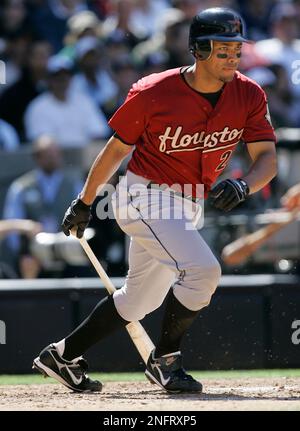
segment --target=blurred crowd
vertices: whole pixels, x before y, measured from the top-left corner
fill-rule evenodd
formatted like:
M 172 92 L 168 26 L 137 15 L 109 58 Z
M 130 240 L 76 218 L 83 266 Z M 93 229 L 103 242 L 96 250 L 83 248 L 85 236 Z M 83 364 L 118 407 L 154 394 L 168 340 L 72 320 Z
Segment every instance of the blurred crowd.
M 240 71 L 259 83 L 267 93 L 273 128 L 300 128 L 300 0 L 274 0 L 147 0 L 2 0 L 0 10 L 0 153 L 12 153 L 28 147 L 32 150 L 33 169 L 14 179 L 8 188 L 1 210 L 3 219 L 30 220 L 39 223 L 40 231 L 58 233 L 63 212 L 81 187 L 85 172 L 78 171 L 76 178 L 63 169 L 63 152 L 67 150 L 88 148 L 91 143 L 106 140 L 112 132 L 106 122 L 124 100 L 131 85 L 142 76 L 171 68 L 194 63 L 188 48 L 188 33 L 191 18 L 206 7 L 225 6 L 238 10 L 245 19 L 248 37 L 256 42 L 243 47 Z M 123 275 L 125 271 L 123 235 L 115 226 L 104 231 L 94 222 L 98 240 L 94 248 L 104 250 L 103 259 L 111 263 L 112 275 Z M 24 277 L 40 276 L 41 270 L 37 257 L 32 257 L 19 232 L 18 237 L 11 235 L 5 241 L 5 255 L 11 253 L 14 275 Z M 251 201 L 250 208 L 265 208 L 276 205 L 286 187 L 278 178 Z M 239 176 L 246 162 L 243 150 L 233 158 L 229 167 L 233 176 Z M 0 160 L 0 172 L 7 168 Z

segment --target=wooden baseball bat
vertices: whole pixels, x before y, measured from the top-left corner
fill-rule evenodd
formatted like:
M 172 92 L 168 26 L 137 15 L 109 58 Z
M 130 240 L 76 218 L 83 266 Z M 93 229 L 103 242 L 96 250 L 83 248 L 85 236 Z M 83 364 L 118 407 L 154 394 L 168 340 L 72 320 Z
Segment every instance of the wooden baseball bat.
M 151 352 L 155 347 L 153 343 L 145 330 L 142 325 L 138 322 L 131 322 L 125 326 L 131 338 L 142 358 L 146 365 L 148 359 Z M 83 236 L 79 241 L 81 245 L 102 281 L 107 290 L 109 294 L 113 294 L 117 290 L 113 284 L 100 263 L 93 252 L 86 239 Z M 76 233 L 72 230 L 72 234 L 76 236 Z
M 233 265 L 241 264 L 263 244 L 265 243 L 267 239 L 292 222 L 298 217 L 300 210 L 298 208 L 290 212 L 284 211 L 271 213 L 264 216 L 270 220 L 267 225 L 252 233 L 244 235 L 240 238 L 232 242 L 223 248 L 221 255 L 221 257 L 226 264 Z

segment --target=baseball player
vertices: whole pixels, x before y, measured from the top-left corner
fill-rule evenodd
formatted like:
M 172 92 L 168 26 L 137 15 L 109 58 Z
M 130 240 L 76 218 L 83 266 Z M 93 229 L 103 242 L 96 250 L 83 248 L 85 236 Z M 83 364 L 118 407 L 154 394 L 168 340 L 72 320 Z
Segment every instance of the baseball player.
M 129 254 L 129 270 L 123 287 L 98 303 L 92 313 L 72 333 L 61 340 L 46 347 L 34 361 L 34 366 L 43 373 L 53 377 L 75 391 L 101 391 L 101 382 L 90 380 L 86 373 L 86 363 L 81 355 L 95 343 L 129 322 L 143 319 L 145 315 L 158 308 L 166 297 L 166 305 L 160 337 L 148 360 L 145 373 L 149 380 L 169 392 L 202 392 L 202 385 L 186 372 L 182 365 L 181 342 L 183 336 L 202 308 L 208 305 L 220 279 L 221 274 L 220 265 L 196 228 L 200 210 L 198 185 L 203 185 L 205 195 L 216 208 L 228 211 L 267 184 L 276 174 L 275 136 L 269 117 L 265 93 L 257 84 L 237 71 L 241 55 L 242 44 L 249 42 L 245 37 L 242 18 L 234 11 L 224 8 L 210 8 L 203 11 L 193 18 L 190 29 L 189 48 L 195 59 L 194 64 L 146 76 L 133 85 L 123 105 L 118 109 L 109 122 L 115 132 L 94 162 L 82 191 L 71 204 L 64 217 L 62 228 L 67 236 L 74 227 L 80 239 L 89 221 L 91 206 L 97 193 L 115 172 L 126 157 L 132 153 L 125 176 L 121 180 L 113 197 L 113 205 L 116 219 L 120 226 L 131 238 Z M 226 166 L 235 149 L 242 139 L 252 159 L 250 170 L 241 179 L 229 178 L 215 185 L 217 179 Z M 166 195 L 170 196 L 167 206 L 158 204 Z M 180 211 L 184 204 L 189 204 L 187 211 Z M 185 193 L 186 185 L 191 186 L 191 193 Z

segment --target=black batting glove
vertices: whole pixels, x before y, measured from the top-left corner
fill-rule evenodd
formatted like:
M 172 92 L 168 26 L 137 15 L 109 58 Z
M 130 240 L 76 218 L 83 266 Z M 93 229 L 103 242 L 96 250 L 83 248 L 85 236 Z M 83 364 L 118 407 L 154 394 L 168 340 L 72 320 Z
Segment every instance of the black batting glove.
M 247 184 L 244 180 L 240 179 L 226 179 L 218 184 L 210 191 L 209 196 L 209 201 L 215 208 L 226 211 L 226 212 L 231 210 L 246 199 L 249 194 L 249 188 Z
M 87 205 L 82 201 L 78 198 L 73 200 L 70 206 L 67 210 L 64 216 L 62 223 L 62 229 L 65 235 L 68 236 L 70 235 L 70 231 L 74 228 L 76 230 L 76 234 L 77 238 L 83 238 L 84 231 L 88 224 L 91 218 L 91 206 Z

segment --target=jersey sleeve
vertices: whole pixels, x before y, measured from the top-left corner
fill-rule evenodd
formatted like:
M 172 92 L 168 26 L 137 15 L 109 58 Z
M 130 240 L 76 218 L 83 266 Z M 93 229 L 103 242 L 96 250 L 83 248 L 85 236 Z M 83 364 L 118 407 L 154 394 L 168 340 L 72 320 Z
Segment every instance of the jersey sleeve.
M 135 144 L 144 131 L 146 122 L 146 116 L 144 107 L 145 105 L 144 95 L 135 83 L 129 92 L 125 101 L 110 119 L 109 122 L 110 127 L 114 130 L 117 137 L 126 144 L 131 145 Z
M 251 108 L 247 118 L 242 138 L 245 143 L 257 142 L 262 141 L 272 141 L 276 142 L 276 136 L 272 125 L 266 96 L 263 90 L 259 87 L 255 87 L 255 92 L 251 99 Z

